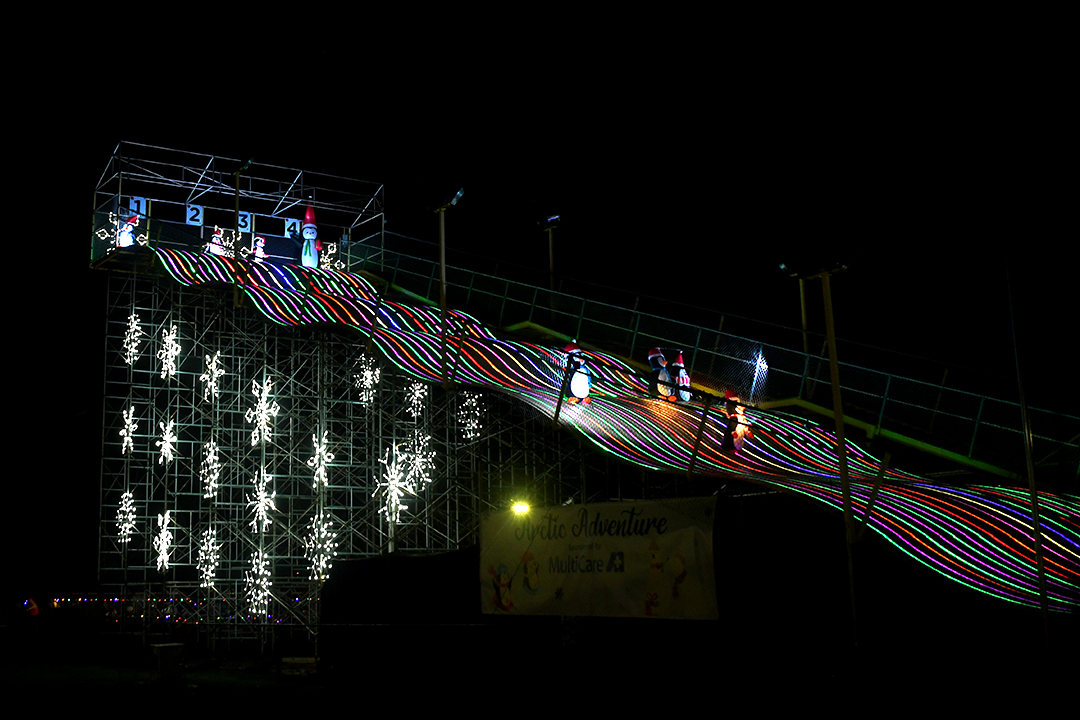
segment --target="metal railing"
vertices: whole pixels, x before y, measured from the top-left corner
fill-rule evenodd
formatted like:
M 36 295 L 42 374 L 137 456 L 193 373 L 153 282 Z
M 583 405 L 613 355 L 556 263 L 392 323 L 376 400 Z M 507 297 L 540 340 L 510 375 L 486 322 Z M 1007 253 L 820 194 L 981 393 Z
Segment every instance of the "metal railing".
M 755 405 L 768 400 L 799 398 L 831 408 L 828 358 L 617 305 L 469 269 L 447 266 L 448 304 L 498 328 L 529 321 L 646 365 L 649 347 L 682 350 L 694 383 L 721 392 L 730 387 Z M 986 464 L 1022 475 L 1024 460 L 1020 407 L 1019 403 L 840 362 L 845 413 L 879 430 L 885 429 Z M 429 259 L 382 247 L 378 235 L 352 244 L 347 253 L 351 270 L 368 270 L 425 298 L 439 296 L 439 268 L 433 252 Z M 1072 479 L 1080 479 L 1080 417 L 1029 407 L 1035 439 L 1036 463 L 1070 467 Z M 801 332 L 788 332 L 792 344 L 801 343 Z M 425 243 L 414 241 L 420 250 Z

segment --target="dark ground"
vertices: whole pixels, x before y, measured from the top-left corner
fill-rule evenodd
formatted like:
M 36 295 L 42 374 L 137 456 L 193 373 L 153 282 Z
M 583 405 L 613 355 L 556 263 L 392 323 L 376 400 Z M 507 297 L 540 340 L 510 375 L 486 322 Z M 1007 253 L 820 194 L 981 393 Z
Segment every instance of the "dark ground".
M 838 693 L 875 702 L 942 701 L 942 694 L 965 705 L 1034 694 L 1039 703 L 1075 685 L 1080 624 L 1076 615 L 1051 615 L 1049 648 L 1044 645 L 1040 613 L 982 596 L 927 570 L 872 535 L 856 551 L 860 646 L 853 648 L 842 527 L 839 517 L 792 496 L 760 495 L 722 502 L 715 534 L 720 619 L 708 622 L 597 618 L 483 617 L 474 612 L 476 555 L 467 551 L 443 558 L 380 559 L 336 566 L 338 582 L 324 591 L 324 626 L 317 650 L 304 635 L 281 633 L 262 649 L 257 640 L 218 640 L 211 651 L 208 633 L 193 625 L 150 628 L 146 634 L 121 635 L 95 614 L 96 603 L 56 610 L 46 607 L 36 619 L 11 613 L 3 631 L 5 683 L 37 694 L 60 690 L 84 697 L 157 697 L 165 687 L 173 698 L 200 701 L 250 692 L 252 703 L 271 703 L 313 692 L 342 695 L 384 691 L 412 704 L 436 701 L 449 689 L 576 693 L 591 687 L 602 697 L 629 698 L 649 685 L 676 702 L 713 694 L 767 706 L 800 703 L 825 706 L 838 702 Z M 153 644 L 183 642 L 182 661 L 174 673 L 160 677 Z M 291 676 L 287 659 L 319 654 L 317 673 Z

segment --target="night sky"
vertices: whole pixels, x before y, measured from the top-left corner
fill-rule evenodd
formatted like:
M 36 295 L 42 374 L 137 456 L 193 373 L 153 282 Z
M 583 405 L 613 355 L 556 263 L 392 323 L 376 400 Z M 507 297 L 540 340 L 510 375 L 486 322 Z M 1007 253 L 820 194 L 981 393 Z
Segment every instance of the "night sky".
M 786 55 L 771 44 L 733 46 L 716 37 L 710 44 L 621 41 L 599 55 L 575 40 L 507 54 L 507 46 L 447 59 L 421 65 L 404 45 L 385 64 L 363 56 L 315 51 L 277 64 L 249 53 L 221 59 L 219 71 L 175 52 L 171 61 L 131 58 L 116 71 L 71 56 L 67 75 L 26 77 L 22 93 L 33 110 L 17 148 L 20 228 L 39 234 L 24 275 L 37 279 L 16 286 L 17 331 L 34 345 L 24 347 L 18 373 L 11 375 L 20 427 L 10 446 L 18 455 L 9 478 L 23 518 L 7 528 L 14 572 L 4 600 L 34 587 L 71 593 L 93 586 L 94 542 L 64 540 L 64 533 L 95 539 L 96 512 L 89 522 L 75 508 L 97 505 L 103 284 L 86 266 L 92 191 L 118 140 L 126 140 L 385 183 L 388 230 L 437 242 L 437 218 L 429 210 L 454 188 L 465 187 L 463 202 L 447 214 L 448 262 L 468 266 L 470 252 L 545 269 L 547 241 L 534 225 L 541 212 L 563 215 L 556 237 L 556 269 L 567 276 L 792 327 L 799 324 L 798 283 L 779 272 L 778 264 L 792 257 L 848 260 L 850 268 L 834 280 L 837 331 L 840 337 L 991 374 L 983 391 L 1013 397 L 1017 388 L 1005 268 L 1010 268 L 1030 404 L 1076 412 L 1075 356 L 1064 349 L 1075 325 L 1074 265 L 1050 216 L 1065 194 L 1040 181 L 1032 166 L 1054 132 L 1026 134 L 1022 143 L 1002 103 L 1030 103 L 1031 114 L 1054 116 L 1054 108 L 992 78 L 943 52 L 941 65 L 905 56 L 847 59 L 824 50 Z M 70 497 L 46 531 L 31 514 L 37 500 Z M 823 333 L 820 282 L 809 287 L 810 329 Z M 224 60 L 240 62 L 238 77 Z

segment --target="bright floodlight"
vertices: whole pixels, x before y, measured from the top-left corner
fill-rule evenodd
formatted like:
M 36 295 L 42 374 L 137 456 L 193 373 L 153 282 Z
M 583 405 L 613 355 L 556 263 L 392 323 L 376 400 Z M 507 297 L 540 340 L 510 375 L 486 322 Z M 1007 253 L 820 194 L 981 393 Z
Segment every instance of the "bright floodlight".
M 529 510 L 529 504 L 522 502 L 515 502 L 512 507 L 514 512 L 519 515 L 527 513 Z

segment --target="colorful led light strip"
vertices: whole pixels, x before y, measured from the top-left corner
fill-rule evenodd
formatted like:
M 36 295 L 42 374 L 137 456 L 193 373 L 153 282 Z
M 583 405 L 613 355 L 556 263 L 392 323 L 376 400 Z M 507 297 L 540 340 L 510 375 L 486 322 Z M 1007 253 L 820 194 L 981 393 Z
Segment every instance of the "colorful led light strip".
M 946 577 L 993 597 L 1029 606 L 1040 605 L 1028 492 L 1011 488 L 950 486 L 932 483 L 903 471 L 888 469 L 867 524 L 907 555 Z M 154 250 L 164 270 L 179 284 L 233 283 L 241 286 L 257 309 L 274 323 L 294 326 L 335 324 L 356 329 L 365 341 L 369 333 L 379 352 L 412 377 L 429 383 L 443 380 L 442 312 L 432 307 L 412 307 L 380 299 L 375 288 L 361 277 L 333 270 L 270 265 L 169 249 Z M 603 353 L 587 351 L 584 358 L 593 372 L 592 404 L 562 404 L 559 423 L 578 431 L 598 447 L 630 463 L 658 471 L 687 471 L 704 408 L 698 403 L 676 405 L 647 397 L 647 381 L 623 361 Z M 754 434 L 737 454 L 721 449 L 725 431 L 715 408 L 704 423 L 702 443 L 695 460 L 694 473 L 736 477 L 798 493 L 838 510 L 842 509 L 835 435 L 812 421 L 777 413 L 764 414 L 748 407 L 746 415 Z M 554 417 L 563 375 L 561 349 L 496 339 L 480 322 L 464 313 L 448 311 L 448 375 L 455 380 L 512 394 L 548 417 Z M 1080 611 L 1080 497 L 1039 493 L 1048 605 L 1054 611 Z M 848 459 L 855 519 L 864 519 L 877 471 L 878 461 L 848 441 Z

